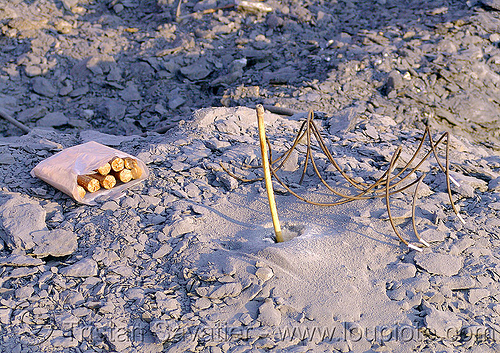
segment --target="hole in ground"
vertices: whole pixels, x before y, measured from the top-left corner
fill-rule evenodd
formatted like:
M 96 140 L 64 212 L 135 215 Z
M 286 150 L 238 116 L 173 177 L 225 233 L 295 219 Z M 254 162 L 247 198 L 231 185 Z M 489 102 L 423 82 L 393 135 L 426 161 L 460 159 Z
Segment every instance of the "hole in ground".
M 282 234 L 284 242 L 286 242 L 304 234 L 306 230 L 306 226 L 305 225 L 292 222 L 283 222 L 281 225 Z M 275 244 L 276 242 L 276 238 L 274 232 L 272 234 L 272 240 Z

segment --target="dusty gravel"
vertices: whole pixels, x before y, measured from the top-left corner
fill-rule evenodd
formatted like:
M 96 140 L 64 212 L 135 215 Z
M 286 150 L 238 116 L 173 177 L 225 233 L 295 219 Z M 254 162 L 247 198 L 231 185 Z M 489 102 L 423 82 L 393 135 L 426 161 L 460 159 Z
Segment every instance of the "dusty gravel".
M 213 106 L 254 105 L 258 102 L 302 110 L 314 109 L 332 115 L 353 108 L 360 118 L 366 118 L 367 112 L 390 116 L 405 126 L 427 122 L 440 129 L 449 129 L 495 148 L 499 113 L 499 14 L 494 1 L 408 1 L 403 4 L 396 1 L 268 1 L 260 3 L 262 10 L 253 10 L 229 1 L 181 1 L 178 22 L 176 16 L 178 2 L 171 0 L 145 1 L 92 1 L 65 0 L 61 1 L 3 1 L 0 9 L 1 47 L 0 105 L 29 126 L 51 127 L 68 132 L 91 128 L 116 134 L 133 134 L 171 125 L 181 119 L 187 119 L 195 109 Z M 0 126 L 3 135 L 20 134 L 3 121 Z M 203 10 L 218 9 L 214 13 L 203 14 Z
M 494 0 L 470 1 L 285 1 L 233 2 L 220 0 L 178 1 L 0 0 L 0 108 L 33 130 L 27 134 L 0 119 L 0 301 L 0 350 L 8 352 L 332 352 L 421 352 L 498 352 L 500 335 L 500 266 L 499 243 L 500 181 L 499 132 L 500 110 L 500 2 Z M 397 146 L 403 145 L 402 161 L 408 161 L 428 123 L 435 139 L 450 130 L 451 173 L 461 186 L 452 188 L 453 199 L 466 223 L 461 223 L 449 205 L 444 174 L 434 160 L 423 163 L 417 174 L 425 173 L 416 208 L 418 230 L 431 246 L 420 253 L 401 244 L 390 227 L 383 199 L 355 202 L 336 208 L 315 208 L 298 201 L 276 183 L 278 210 L 284 225 L 298 236 L 282 244 L 274 244 L 263 183 L 241 183 L 224 172 L 218 162 L 226 163 L 233 172 L 250 179 L 260 172 L 241 168 L 241 164 L 260 164 L 254 109 L 257 102 L 300 112 L 315 109 L 320 130 L 343 171 L 368 183 L 383 175 Z M 100 201 L 97 206 L 82 205 L 28 173 L 36 164 L 64 148 L 93 140 L 132 154 L 146 163 L 151 175 L 117 199 Z M 306 151 L 301 144 L 280 175 L 300 195 L 332 201 L 310 168 L 304 185 L 298 185 L 297 173 Z M 280 116 L 266 112 L 268 135 L 274 153 L 286 150 L 305 115 Z M 408 215 L 413 190 L 390 197 L 398 229 L 411 241 L 415 241 Z M 316 157 L 327 182 L 345 184 L 324 156 Z M 444 148 L 437 153 L 444 162 Z

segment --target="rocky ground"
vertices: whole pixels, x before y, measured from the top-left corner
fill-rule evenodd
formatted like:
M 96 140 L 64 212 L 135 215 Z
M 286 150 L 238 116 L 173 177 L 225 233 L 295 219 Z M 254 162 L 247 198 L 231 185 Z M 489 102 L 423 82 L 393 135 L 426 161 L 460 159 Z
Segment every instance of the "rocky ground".
M 441 129 L 445 127 L 494 148 L 497 143 L 499 41 L 499 4 L 493 0 L 475 1 L 411 1 L 401 5 L 396 1 L 268 1 L 260 3 L 262 10 L 256 10 L 229 2 L 212 0 L 181 2 L 178 19 L 176 23 L 177 3 L 172 0 L 152 1 L 4 1 L 0 9 L 1 32 L 0 105 L 29 126 L 52 127 L 68 132 L 91 128 L 117 134 L 134 134 L 173 124 L 199 108 L 214 106 L 252 105 L 260 102 L 303 110 L 311 108 L 333 114 L 352 107 L 361 119 L 371 113 L 391 116 L 406 126 L 425 121 Z M 1 123 L 3 134 L 15 134 L 10 125 Z M 207 15 L 201 11 L 219 9 Z
M 34 130 L 27 134 L 0 119 L 0 172 L 4 181 L 0 194 L 0 314 L 2 351 L 132 352 L 177 351 L 237 352 L 256 351 L 393 351 L 452 352 L 458 350 L 497 351 L 500 332 L 498 228 L 500 159 L 497 155 L 500 84 L 500 3 L 496 1 L 302 1 L 229 2 L 212 0 L 180 2 L 170 0 L 0 1 L 0 108 Z M 381 200 L 327 209 L 308 208 L 277 185 L 279 211 L 302 235 L 281 245 L 272 243 L 264 185 L 240 183 L 223 172 L 218 162 L 227 162 L 240 174 L 239 163 L 258 164 L 259 156 L 254 111 L 241 108 L 198 110 L 209 107 L 254 106 L 257 102 L 302 111 L 313 109 L 324 113 L 318 123 L 345 171 L 367 180 L 386 168 L 397 145 L 404 145 L 403 161 L 410 156 L 428 123 L 434 133 L 451 131 L 452 170 L 462 187 L 452 190 L 467 224 L 459 223 L 447 203 L 443 177 L 434 161 L 421 166 L 427 172 L 417 208 L 418 226 L 432 247 L 419 254 L 400 245 L 391 229 Z M 140 157 L 148 166 L 152 175 L 120 199 L 103 201 L 97 206 L 83 206 L 28 173 L 37 163 L 62 149 L 91 139 Z M 273 151 L 283 151 L 297 130 L 303 115 L 286 116 L 266 115 Z M 404 193 L 393 200 L 403 234 L 412 235 L 411 223 L 404 221 L 412 195 Z M 313 174 L 301 188 L 290 175 L 287 180 L 304 194 L 326 198 Z M 339 181 L 324 157 L 318 160 L 331 181 Z M 304 156 L 299 153 L 287 172 L 297 169 Z M 171 128 L 165 135 L 152 132 L 162 127 Z

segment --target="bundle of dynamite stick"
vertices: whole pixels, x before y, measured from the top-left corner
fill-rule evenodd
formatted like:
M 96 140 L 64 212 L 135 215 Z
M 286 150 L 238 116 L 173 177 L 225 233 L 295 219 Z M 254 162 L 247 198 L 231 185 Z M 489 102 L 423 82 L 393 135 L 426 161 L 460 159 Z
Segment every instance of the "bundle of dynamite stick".
M 142 174 L 142 170 L 136 159 L 129 157 L 123 158 L 116 157 L 95 170 L 95 173 L 88 175 L 78 175 L 77 180 L 78 186 L 77 186 L 79 197 L 84 198 L 87 192 L 92 193 L 98 191 L 101 187 L 105 189 L 112 189 L 117 183 L 127 183 L 132 180 L 140 178 Z
M 138 158 L 113 148 L 101 144 L 93 141 L 67 148 L 42 161 L 32 170 L 31 175 L 39 178 L 75 199 L 76 201 L 87 204 L 95 204 L 96 197 L 112 198 L 119 197 L 121 191 L 147 178 L 149 173 L 145 163 Z

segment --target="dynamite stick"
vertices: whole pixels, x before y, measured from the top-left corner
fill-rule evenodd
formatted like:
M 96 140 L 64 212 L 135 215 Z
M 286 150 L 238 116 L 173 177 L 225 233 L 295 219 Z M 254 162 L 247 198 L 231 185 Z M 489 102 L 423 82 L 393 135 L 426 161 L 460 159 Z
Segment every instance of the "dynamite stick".
M 124 169 L 124 161 L 122 158 L 116 157 L 110 161 L 111 169 L 115 172 L 119 172 Z
M 123 159 L 124 161 L 124 167 L 130 170 L 138 166 L 137 160 L 134 159 L 130 157 L 127 157 Z
M 84 198 L 86 194 L 86 190 L 82 186 L 78 185 L 77 188 L 78 195 L 83 199 Z
M 113 175 L 115 176 L 116 180 L 120 180 L 121 182 L 126 183 L 133 179 L 132 173 L 131 171 L 127 169 L 124 169 L 118 172 L 114 172 Z
M 114 187 L 116 184 L 116 178 L 112 175 L 109 174 L 107 175 L 94 174 L 92 177 L 98 180 L 100 184 L 100 186 L 106 189 L 110 189 Z
M 134 159 L 130 157 L 126 157 L 125 159 L 124 157 L 124 164 L 125 168 L 130 170 L 132 174 L 132 179 L 137 179 L 141 177 L 142 173 L 143 172 L 138 163 L 137 160 Z
M 142 175 L 143 172 L 141 168 L 137 165 L 137 166 L 131 169 L 130 170 L 133 179 L 139 179 Z
M 100 189 L 100 184 L 98 180 L 88 175 L 79 175 L 77 178 L 77 184 L 85 188 L 88 192 L 94 192 Z
M 97 169 L 97 173 L 104 176 L 109 174 L 111 170 L 111 166 L 110 163 L 109 163 L 104 164 L 104 165 Z

